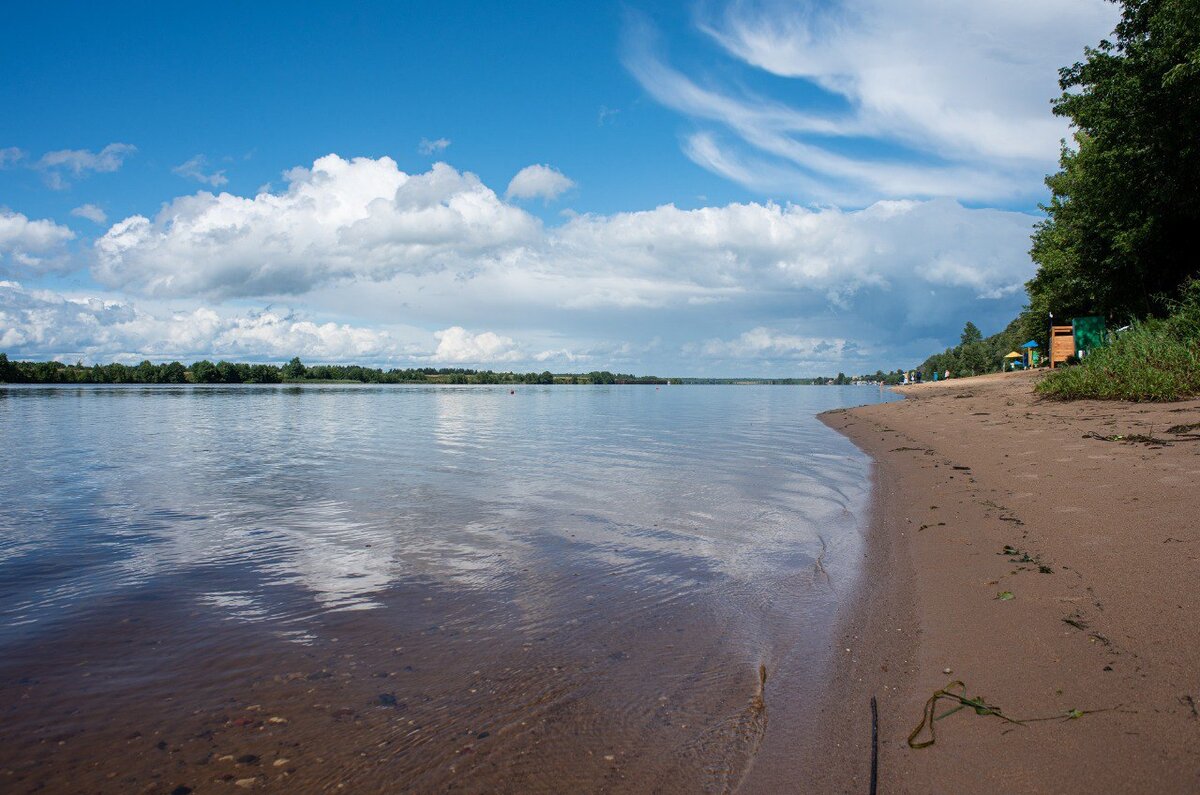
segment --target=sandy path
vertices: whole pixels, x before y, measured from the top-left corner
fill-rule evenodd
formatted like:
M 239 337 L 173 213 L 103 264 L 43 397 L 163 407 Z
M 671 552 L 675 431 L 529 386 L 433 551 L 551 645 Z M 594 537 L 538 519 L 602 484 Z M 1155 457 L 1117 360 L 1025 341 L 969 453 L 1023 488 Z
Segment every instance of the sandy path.
M 842 616 L 843 635 L 836 650 L 846 662 L 822 715 L 824 727 L 804 752 L 803 780 L 781 769 L 757 769 L 742 791 L 866 791 L 869 765 L 869 697 L 876 694 L 880 710 L 880 792 L 1200 792 L 1200 442 L 1167 429 L 1200 421 L 1200 401 L 1155 406 L 1094 402 L 1054 403 L 1032 397 L 1033 373 L 981 377 L 906 388 L 907 401 L 826 414 L 825 419 L 875 458 L 876 502 L 864 560 L 868 585 Z M 905 742 L 930 694 L 954 678 L 1016 718 L 1063 715 L 1072 710 L 1108 710 L 1075 718 L 1017 726 L 965 710 L 939 721 L 936 746 L 912 751 Z M 1142 434 L 1169 441 L 1166 445 L 1084 438 L 1093 432 L 1102 436 Z

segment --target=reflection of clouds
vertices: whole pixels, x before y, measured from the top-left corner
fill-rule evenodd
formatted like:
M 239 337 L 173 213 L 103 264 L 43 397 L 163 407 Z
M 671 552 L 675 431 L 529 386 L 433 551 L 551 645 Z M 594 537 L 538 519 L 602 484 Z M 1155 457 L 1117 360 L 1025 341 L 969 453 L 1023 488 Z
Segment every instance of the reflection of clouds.
M 504 405 L 501 401 L 503 397 L 507 397 L 508 388 L 490 388 L 465 387 L 461 388 L 444 388 L 433 391 L 436 413 L 433 429 L 433 434 L 439 449 L 444 454 L 457 455 L 469 453 L 486 459 L 490 453 L 495 453 L 494 444 L 498 434 L 498 424 Z
M 585 388 L 523 388 L 513 397 L 506 388 L 281 388 L 49 390 L 5 405 L 13 423 L 37 431 L 15 439 L 14 460 L 24 462 L 0 487 L 0 589 L 15 594 L 0 603 L 0 618 L 14 622 L 50 617 L 106 595 L 156 588 L 189 591 L 207 608 L 244 621 L 279 621 L 323 610 L 376 608 L 380 593 L 399 582 L 434 582 L 462 590 L 504 591 L 534 624 L 562 620 L 561 589 L 549 577 L 580 564 L 635 574 L 641 581 L 682 592 L 718 577 L 735 590 L 774 588 L 796 554 L 819 552 L 818 536 L 852 550 L 867 491 L 865 459 L 812 417 L 817 411 L 867 394 L 802 388 Z

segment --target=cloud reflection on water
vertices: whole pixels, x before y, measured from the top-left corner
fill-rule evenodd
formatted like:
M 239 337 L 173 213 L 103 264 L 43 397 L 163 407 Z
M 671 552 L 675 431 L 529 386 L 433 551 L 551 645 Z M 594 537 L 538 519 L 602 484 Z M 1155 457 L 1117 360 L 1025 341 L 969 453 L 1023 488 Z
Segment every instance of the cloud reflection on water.
M 651 591 L 701 598 L 765 599 L 828 543 L 852 559 L 867 488 L 865 459 L 815 420 L 817 410 L 875 399 L 879 393 L 860 388 L 714 387 L 522 387 L 512 396 L 507 388 L 286 387 L 234 388 L 0 388 L 0 420 L 13 455 L 0 494 L 0 624 L 23 628 L 0 632 L 0 642 L 111 600 L 187 592 L 199 608 L 239 620 L 295 625 L 322 611 L 378 608 L 382 594 L 407 583 L 508 594 L 534 624 L 561 613 L 555 579 L 580 567 L 635 575 Z

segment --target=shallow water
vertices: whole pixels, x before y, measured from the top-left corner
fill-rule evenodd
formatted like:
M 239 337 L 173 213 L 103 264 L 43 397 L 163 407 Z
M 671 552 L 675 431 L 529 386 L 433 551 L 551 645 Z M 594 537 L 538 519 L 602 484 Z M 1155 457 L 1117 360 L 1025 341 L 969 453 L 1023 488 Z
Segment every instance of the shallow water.
M 771 712 L 772 688 L 816 694 L 824 678 L 823 648 L 839 596 L 853 587 L 868 486 L 866 458 L 814 418 L 820 410 L 887 399 L 876 387 L 734 387 L 503 387 L 0 387 L 0 789 L 122 792 L 220 788 L 229 781 L 282 790 L 342 791 L 721 790 L 734 788 L 772 721 L 800 719 Z

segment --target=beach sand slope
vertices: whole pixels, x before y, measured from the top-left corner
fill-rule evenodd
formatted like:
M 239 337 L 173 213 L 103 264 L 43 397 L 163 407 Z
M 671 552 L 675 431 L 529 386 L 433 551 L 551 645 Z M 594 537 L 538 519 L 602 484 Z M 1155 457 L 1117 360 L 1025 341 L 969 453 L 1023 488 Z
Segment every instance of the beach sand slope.
M 785 782 L 764 769 L 745 789 L 867 792 L 870 756 L 870 696 L 879 699 L 880 792 L 1199 792 L 1200 780 L 1200 436 L 1199 422 L 1200 401 L 1154 405 L 1082 401 L 1065 404 L 1038 399 L 1031 392 L 1038 373 L 978 377 L 904 388 L 907 400 L 830 413 L 822 417 L 874 458 L 875 500 L 864 560 L 865 587 L 842 614 L 839 674 L 809 748 L 802 748 L 806 780 Z M 938 721 L 936 745 L 916 751 L 905 740 L 920 720 L 926 698 L 952 680 L 963 680 L 968 696 L 981 696 L 1013 718 L 1056 718 L 1020 726 L 966 709 Z M 1089 713 L 1066 720 L 1074 709 Z

